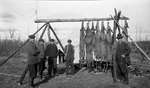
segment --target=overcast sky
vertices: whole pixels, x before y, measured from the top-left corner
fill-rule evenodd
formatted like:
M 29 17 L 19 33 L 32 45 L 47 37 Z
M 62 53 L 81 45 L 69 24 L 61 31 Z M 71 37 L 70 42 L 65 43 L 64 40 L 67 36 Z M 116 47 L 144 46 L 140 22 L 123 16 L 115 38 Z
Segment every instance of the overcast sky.
M 118 8 L 117 9 L 122 11 L 122 15 L 126 16 L 130 18 L 129 23 L 130 28 L 129 29 L 130 34 L 134 39 L 135 40 L 140 37 L 143 39 L 147 38 L 146 37 L 150 39 L 150 32 L 149 28 L 150 22 L 149 23 L 150 15 L 150 10 L 149 12 L 150 6 L 150 1 L 148 0 L 101 0 L 89 1 L 91 0 L 85 1 L 78 1 L 80 0 L 74 1 L 66 1 L 58 0 L 60 1 L 40 0 L 0 0 L 0 30 L 2 34 L 2 30 L 6 35 L 7 34 L 9 33 L 5 32 L 8 29 L 17 29 L 16 36 L 16 37 L 20 36 L 23 39 L 27 38 L 27 34 L 32 34 L 36 29 L 37 27 L 34 21 L 36 17 L 35 12 L 36 8 L 38 12 L 38 18 L 80 18 L 89 17 L 87 18 L 96 17 L 100 17 L 98 18 L 105 17 L 109 17 L 111 14 L 114 15 L 114 8 Z M 73 37 L 76 37 L 75 41 L 78 41 L 79 31 L 81 23 L 56 23 L 52 25 L 60 37 L 65 39 Z M 40 27 L 40 23 L 38 26 Z M 137 37 L 136 39 L 136 35 L 137 33 Z
M 16 29 L 15 37 L 19 37 L 19 35 L 21 39 L 27 39 L 27 35 L 31 34 L 35 31 L 37 30 L 37 25 L 33 22 L 36 18 L 36 14 L 35 13 L 37 9 L 37 14 L 38 18 L 83 18 L 88 17 L 86 18 L 99 17 L 97 18 L 105 17 L 109 17 L 110 15 L 114 15 L 114 8 L 118 8 L 117 9 L 122 11 L 122 15 L 126 16 L 130 18 L 129 23 L 130 28 L 129 29 L 129 35 L 131 35 L 134 40 L 145 39 L 147 39 L 146 38 L 150 40 L 150 29 L 149 31 L 150 24 L 149 19 L 150 21 L 150 10 L 149 12 L 150 6 L 150 0 L 103 0 L 89 1 L 91 0 L 86 1 L 82 0 L 82 1 L 77 0 L 75 1 L 65 1 L 61 0 L 57 1 L 43 0 L 0 0 L 0 37 L 5 39 L 7 35 L 8 37 L 8 29 Z M 58 36 L 63 44 L 63 45 L 66 44 L 67 39 L 72 39 L 74 44 L 76 48 L 75 52 L 76 50 L 75 56 L 78 57 L 79 55 L 78 51 L 79 37 L 79 31 L 81 27 L 81 23 L 53 23 L 52 25 Z M 38 27 L 42 26 L 38 23 Z M 77 58 L 76 61 L 78 61 Z

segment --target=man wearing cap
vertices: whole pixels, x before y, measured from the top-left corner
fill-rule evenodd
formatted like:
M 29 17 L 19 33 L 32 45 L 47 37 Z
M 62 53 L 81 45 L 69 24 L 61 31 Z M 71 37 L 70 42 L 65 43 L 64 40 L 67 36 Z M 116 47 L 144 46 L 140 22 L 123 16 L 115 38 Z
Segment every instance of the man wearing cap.
M 41 79 L 43 78 L 42 75 L 43 77 L 43 72 L 45 68 L 45 59 L 46 59 L 44 54 L 45 52 L 45 43 L 43 39 L 39 39 L 38 45 L 39 51 L 40 49 L 39 59 L 39 63 L 38 67 L 39 73 Z
M 69 38 L 68 43 L 65 47 L 64 53 L 65 53 L 66 67 L 66 74 L 71 74 L 73 72 L 73 68 L 74 54 L 74 46 L 70 43 L 72 42 Z
M 37 75 L 37 68 L 39 61 L 38 55 L 40 52 L 37 47 L 34 38 L 35 40 L 35 36 L 34 35 L 30 35 L 29 37 L 30 39 L 27 45 L 26 50 L 27 55 L 28 59 L 27 61 L 28 65 L 29 75 L 29 82 L 30 86 L 34 86 L 34 80 Z
M 18 85 L 22 85 L 22 81 L 23 81 L 27 72 L 29 71 L 29 84 L 30 86 L 34 86 L 34 78 L 36 77 L 37 73 L 37 65 L 39 61 L 38 57 L 37 57 L 40 52 L 39 51 L 36 45 L 34 40 L 35 36 L 33 35 L 29 35 L 29 41 L 26 46 L 25 49 L 27 56 L 27 64 L 25 70 L 24 70 L 22 75 L 21 76 L 20 80 L 18 81 Z
M 116 63 L 116 73 L 117 79 L 118 79 L 122 82 L 126 84 L 130 83 L 129 82 L 128 77 L 128 65 L 130 65 L 129 60 L 128 59 L 130 58 L 128 58 L 131 51 L 131 49 L 129 45 L 126 41 L 121 34 L 118 34 L 117 38 L 118 40 L 116 50 L 116 56 L 115 54 L 116 60 L 115 59 Z
M 55 76 L 57 74 L 57 55 L 58 55 L 58 49 L 55 43 L 54 39 L 51 39 L 50 42 L 47 46 L 45 51 L 45 56 L 48 58 L 48 75 L 49 75 L 49 77 L 52 77 L 54 75 Z M 52 72 L 54 72 L 52 73 Z M 52 74 L 54 74 L 52 75 Z

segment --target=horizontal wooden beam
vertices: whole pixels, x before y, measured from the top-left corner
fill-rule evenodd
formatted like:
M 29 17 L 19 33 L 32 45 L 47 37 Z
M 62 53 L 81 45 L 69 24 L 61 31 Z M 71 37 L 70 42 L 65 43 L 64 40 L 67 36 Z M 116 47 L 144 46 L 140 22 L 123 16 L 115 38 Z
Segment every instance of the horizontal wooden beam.
M 59 22 L 76 22 L 89 21 L 110 21 L 114 19 L 110 18 L 81 18 L 79 19 L 39 19 L 35 20 L 35 23 L 46 23 Z M 129 20 L 129 18 L 127 17 L 121 17 L 120 20 Z

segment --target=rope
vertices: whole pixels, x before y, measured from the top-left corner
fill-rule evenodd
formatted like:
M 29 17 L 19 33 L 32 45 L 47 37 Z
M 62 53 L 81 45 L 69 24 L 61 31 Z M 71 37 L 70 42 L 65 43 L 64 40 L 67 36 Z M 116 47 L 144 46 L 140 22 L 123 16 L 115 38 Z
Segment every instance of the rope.
M 126 36 L 131 40 L 140 51 L 149 61 L 150 59 L 150 58 L 139 45 L 135 42 L 134 42 L 132 38 L 124 32 L 124 28 L 120 26 L 118 22 L 111 16 L 112 19 L 114 19 L 114 22 L 117 23 L 117 24 L 122 30 L 125 35 Z

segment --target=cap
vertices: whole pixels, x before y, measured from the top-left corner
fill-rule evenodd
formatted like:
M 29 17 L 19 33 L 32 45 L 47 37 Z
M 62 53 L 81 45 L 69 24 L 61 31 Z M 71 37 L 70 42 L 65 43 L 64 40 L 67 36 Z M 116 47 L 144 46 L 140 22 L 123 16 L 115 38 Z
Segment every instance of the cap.
M 73 41 L 69 39 L 67 42 L 70 43 Z
M 39 39 L 39 42 L 44 42 L 44 39 Z
M 55 40 L 54 39 L 50 39 L 50 42 L 54 42 Z
M 35 35 L 30 35 L 28 36 L 30 39 L 34 39 L 35 37 Z

